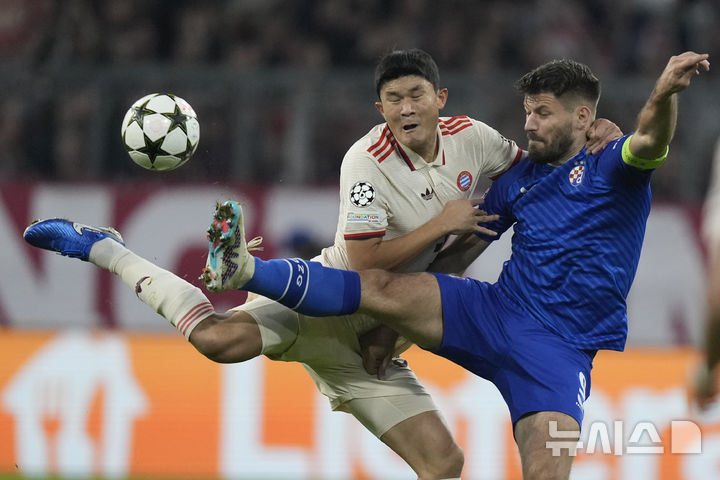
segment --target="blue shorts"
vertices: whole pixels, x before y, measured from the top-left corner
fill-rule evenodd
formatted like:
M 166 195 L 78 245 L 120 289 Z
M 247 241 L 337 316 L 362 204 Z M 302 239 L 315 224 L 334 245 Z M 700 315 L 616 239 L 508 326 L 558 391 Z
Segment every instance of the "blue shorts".
M 491 381 L 500 391 L 509 408 L 513 426 L 524 415 L 541 411 L 558 411 L 572 416 L 582 426 L 583 404 L 590 394 L 590 372 L 595 351 L 582 350 L 570 345 L 561 337 L 548 329 L 527 313 L 496 285 L 471 279 L 437 274 L 442 298 L 444 333 L 441 347 L 431 351 L 448 359 L 479 376 Z

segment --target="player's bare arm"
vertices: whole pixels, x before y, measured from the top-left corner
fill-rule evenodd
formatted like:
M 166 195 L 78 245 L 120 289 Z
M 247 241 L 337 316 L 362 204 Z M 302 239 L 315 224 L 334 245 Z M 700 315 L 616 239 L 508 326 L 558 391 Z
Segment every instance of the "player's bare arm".
M 708 59 L 710 55 L 691 52 L 685 52 L 679 55 L 671 57 L 639 115 L 637 128 L 629 144 L 630 151 L 634 156 L 645 159 L 654 159 L 662 156 L 673 137 L 677 120 L 677 94 L 687 88 L 690 84 L 692 77 L 709 70 L 710 66 Z
M 442 250 L 428 268 L 428 271 L 439 273 L 454 274 L 461 275 L 477 258 L 487 247 L 490 243 L 471 233 L 456 237 L 447 247 Z
M 410 233 L 390 240 L 384 240 L 380 237 L 358 240 L 347 240 L 346 244 L 348 257 L 351 269 L 360 270 L 375 268 L 381 268 L 387 270 L 395 270 L 419 254 L 426 248 L 436 242 L 443 241 L 447 235 L 477 232 L 492 235 L 497 234 L 477 224 L 495 220 L 497 216 L 490 216 L 477 207 L 481 201 L 477 200 L 458 199 L 447 203 L 440 214 Z

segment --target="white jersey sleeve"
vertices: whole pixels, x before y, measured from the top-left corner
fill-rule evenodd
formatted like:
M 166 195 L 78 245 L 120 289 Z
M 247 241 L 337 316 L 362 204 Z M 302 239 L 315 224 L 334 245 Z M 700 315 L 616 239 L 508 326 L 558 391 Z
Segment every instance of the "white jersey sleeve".
M 351 149 L 343 160 L 340 175 L 340 215 L 338 228 L 344 239 L 358 239 L 384 236 L 387 230 L 389 209 L 387 194 L 391 191 L 388 187 L 388 180 L 380 170 L 376 161 L 368 153 Z

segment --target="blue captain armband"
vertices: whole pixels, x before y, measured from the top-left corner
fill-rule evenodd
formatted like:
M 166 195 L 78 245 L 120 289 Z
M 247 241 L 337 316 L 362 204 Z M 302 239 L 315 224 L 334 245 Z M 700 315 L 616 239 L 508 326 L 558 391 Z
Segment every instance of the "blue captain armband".
M 666 147 L 664 154 L 655 159 L 650 159 L 650 160 L 641 158 L 634 155 L 630 152 L 629 147 L 630 141 L 633 135 L 629 135 L 626 139 L 623 144 L 621 153 L 623 160 L 626 164 L 642 170 L 648 170 L 658 168 L 666 161 L 669 150 L 669 147 Z

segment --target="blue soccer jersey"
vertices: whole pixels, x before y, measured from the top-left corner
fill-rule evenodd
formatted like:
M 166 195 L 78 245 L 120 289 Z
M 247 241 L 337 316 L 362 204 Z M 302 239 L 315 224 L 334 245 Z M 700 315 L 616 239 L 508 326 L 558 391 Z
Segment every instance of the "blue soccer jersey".
M 537 165 L 526 158 L 500 177 L 489 190 L 482 208 L 492 214 L 500 214 L 501 220 L 485 225 L 500 233 L 514 225 L 511 258 L 505 263 L 498 282 L 499 286 L 525 310 L 547 327 L 578 348 L 623 350 L 627 335 L 626 298 L 636 272 L 651 202 L 649 182 L 652 170 L 663 162 L 666 157 L 650 161 L 639 159 L 631 154 L 628 147 L 630 136 L 625 136 L 611 143 L 600 154 L 588 155 L 584 150 L 561 166 Z M 497 237 L 481 236 L 490 241 Z

